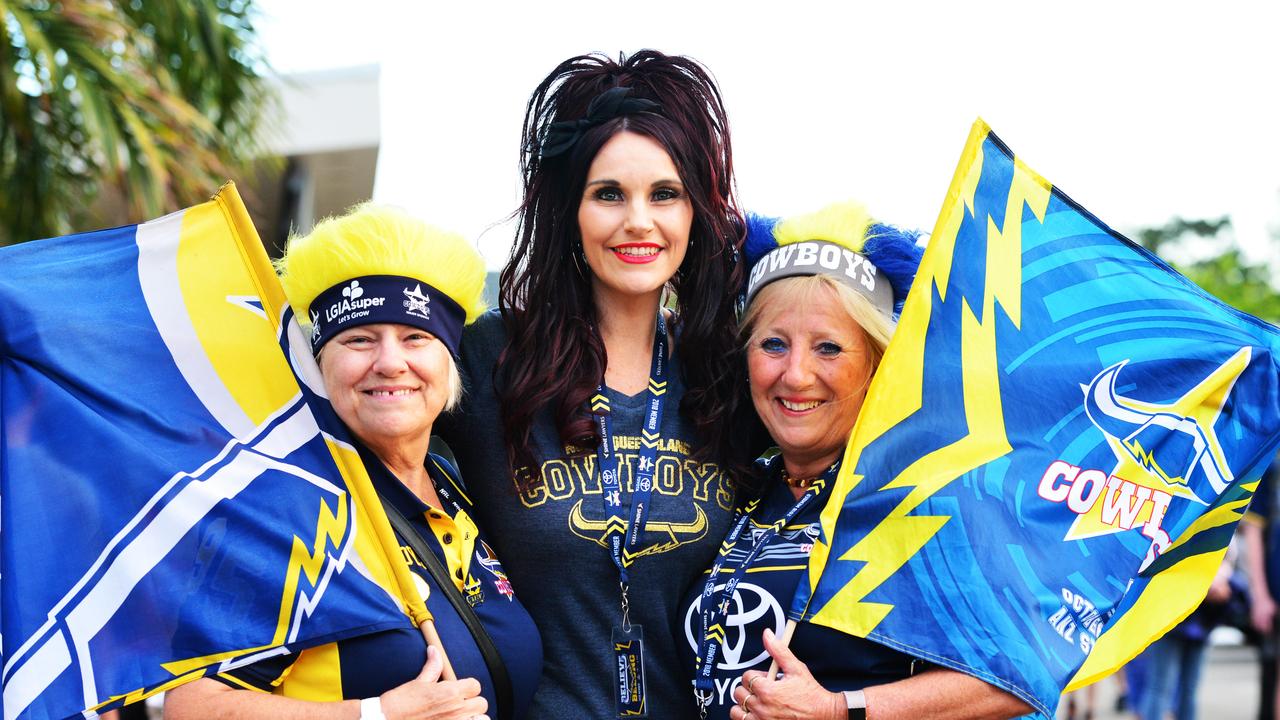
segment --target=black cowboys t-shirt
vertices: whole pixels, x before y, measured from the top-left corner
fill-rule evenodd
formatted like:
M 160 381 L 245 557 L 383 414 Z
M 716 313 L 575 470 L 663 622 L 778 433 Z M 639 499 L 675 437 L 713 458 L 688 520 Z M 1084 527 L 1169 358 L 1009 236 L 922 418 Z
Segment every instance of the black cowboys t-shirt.
M 544 643 L 544 672 L 530 712 L 533 717 L 555 719 L 612 718 L 615 668 L 610 629 L 620 621 L 619 576 L 606 545 L 608 530 L 594 451 L 568 457 L 559 442 L 549 412 L 540 417 L 533 432 L 545 482 L 533 492 L 518 492 L 508 470 L 492 370 L 505 341 L 501 318 L 491 311 L 464 332 L 462 367 L 468 393 L 460 410 L 438 425 L 455 454 L 479 517 L 519 596 L 539 627 Z M 636 561 L 630 566 L 631 619 L 644 627 L 649 718 L 696 718 L 687 670 L 680 663 L 671 630 L 685 589 L 710 563 L 730 523 L 733 499 L 728 480 L 715 464 L 691 461 L 692 428 L 678 410 L 685 386 L 675 356 L 663 416 L 651 507 Z M 620 457 L 624 507 L 629 507 L 648 392 L 628 396 L 609 390 L 614 448 Z

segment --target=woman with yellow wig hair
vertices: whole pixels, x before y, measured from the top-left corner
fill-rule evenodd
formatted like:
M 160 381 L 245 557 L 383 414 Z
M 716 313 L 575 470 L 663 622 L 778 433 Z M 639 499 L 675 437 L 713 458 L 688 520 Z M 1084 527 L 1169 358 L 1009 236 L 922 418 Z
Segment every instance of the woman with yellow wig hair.
M 278 267 L 288 300 L 311 331 L 310 338 L 328 400 L 354 439 L 372 481 L 395 528 L 403 556 L 427 602 L 448 659 L 433 645 L 429 648 L 408 616 L 402 626 L 293 654 L 279 655 L 170 691 L 164 712 L 171 718 L 267 717 L 278 718 L 434 718 L 523 717 L 541 670 L 541 643 L 535 626 L 513 592 L 500 563 L 472 519 L 474 511 L 456 470 L 443 458 L 428 452 L 432 427 L 439 414 L 456 403 L 462 390 L 456 363 L 462 328 L 483 312 L 484 261 L 462 237 L 434 229 L 398 210 L 367 204 L 317 225 L 309 235 L 292 239 Z

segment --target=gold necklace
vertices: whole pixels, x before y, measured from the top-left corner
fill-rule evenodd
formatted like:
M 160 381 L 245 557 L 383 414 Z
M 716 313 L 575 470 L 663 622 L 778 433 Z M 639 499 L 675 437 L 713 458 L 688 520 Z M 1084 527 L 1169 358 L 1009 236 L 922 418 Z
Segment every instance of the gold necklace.
M 782 469 L 782 479 L 789 487 L 801 489 L 806 489 L 819 479 L 820 475 L 806 478 L 793 478 L 784 466 Z

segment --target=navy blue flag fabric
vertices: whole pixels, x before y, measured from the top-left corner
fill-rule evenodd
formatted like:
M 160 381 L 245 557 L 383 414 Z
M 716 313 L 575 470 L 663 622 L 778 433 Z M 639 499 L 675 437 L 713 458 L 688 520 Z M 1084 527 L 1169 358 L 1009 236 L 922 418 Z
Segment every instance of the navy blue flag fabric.
M 404 604 L 372 528 L 339 469 L 345 449 L 322 433 L 288 359 L 291 342 L 310 355 L 233 187 L 227 186 L 213 201 L 150 223 L 0 249 L 0 623 L 3 658 L 3 716 L 5 720 L 62 718 L 131 701 L 163 688 L 261 657 L 404 623 Z
M 1051 715 L 1064 688 L 1085 684 L 1111 673 L 1191 611 L 1203 597 L 1238 520 L 1280 440 L 1279 330 L 1210 297 L 1155 257 L 1113 231 L 1024 165 L 980 120 L 974 127 L 903 314 L 849 443 L 832 501 L 822 514 L 822 532 L 789 616 L 863 636 L 987 680 Z

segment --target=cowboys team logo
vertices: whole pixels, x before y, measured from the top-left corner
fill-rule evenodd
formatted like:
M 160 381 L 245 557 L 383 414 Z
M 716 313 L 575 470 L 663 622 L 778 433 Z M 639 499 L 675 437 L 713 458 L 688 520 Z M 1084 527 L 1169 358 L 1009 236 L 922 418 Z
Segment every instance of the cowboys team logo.
M 1170 546 L 1170 537 L 1160 526 L 1174 496 L 1207 506 L 1235 479 L 1213 428 L 1235 383 L 1250 361 L 1251 349 L 1242 348 L 1191 389 L 1169 404 L 1157 404 L 1121 395 L 1117 389 L 1119 375 L 1129 361 L 1123 361 L 1103 370 L 1086 386 L 1082 386 L 1085 413 L 1096 428 L 1101 431 L 1117 462 L 1109 471 L 1080 467 L 1059 458 L 1050 464 L 1040 480 L 1038 494 L 1046 500 L 1066 504 L 1077 516 L 1065 539 L 1083 539 L 1137 528 L 1152 541 L 1146 563 Z
M 658 439 L 656 462 L 649 464 L 639 451 L 644 441 L 640 435 L 613 435 L 612 446 L 619 453 L 617 466 L 597 469 L 595 456 L 569 445 L 565 446 L 565 457 L 546 460 L 540 466 L 540 482 L 516 485 L 523 505 L 528 508 L 559 506 L 556 514 L 577 537 L 611 551 L 616 543 L 626 546 L 628 519 L 621 517 L 610 519 L 607 507 L 622 508 L 627 490 L 642 492 L 646 482 L 653 494 L 643 529 L 630 551 L 623 550 L 622 561 L 629 566 L 636 558 L 670 552 L 685 544 L 699 542 L 709 534 L 719 509 L 728 512 L 733 506 L 734 494 L 729 482 L 716 463 L 700 462 L 688 457 L 692 451 L 684 441 L 674 438 Z M 605 396 L 595 396 L 593 406 L 607 407 Z M 643 464 L 647 472 L 637 470 Z
M 813 523 L 802 526 L 785 528 L 778 534 L 779 539 L 787 542 L 776 542 L 765 548 L 760 554 L 760 558 L 781 557 L 789 557 L 806 560 L 811 552 L 814 544 L 821 532 L 819 523 Z M 761 536 L 772 529 L 770 525 L 758 525 L 753 521 L 749 529 L 753 545 L 759 542 Z M 740 550 L 736 549 L 728 556 L 732 559 Z M 745 558 L 746 553 L 744 550 L 738 562 Z
M 728 603 L 728 610 L 721 624 L 724 633 L 717 668 L 726 671 L 744 671 L 770 658 L 764 648 L 760 632 L 747 632 L 748 627 L 764 618 L 765 624 L 777 635 L 783 631 L 786 619 L 782 606 L 774 596 L 761 586 L 744 581 L 739 583 Z M 701 604 L 704 599 L 700 596 L 687 610 L 684 619 L 684 626 L 686 639 L 696 656 L 701 623 Z M 725 585 L 720 583 L 713 591 L 718 594 L 724 589 Z
M 484 540 L 480 540 L 479 545 L 475 552 L 475 557 L 480 566 L 492 575 L 494 579 L 494 584 L 499 593 L 511 601 L 514 595 L 510 581 L 492 549 Z
M 1215 496 L 1223 491 L 1231 481 L 1230 471 L 1222 460 L 1222 452 L 1211 426 L 1203 427 L 1199 418 L 1182 414 L 1193 409 L 1153 406 L 1122 397 L 1116 392 L 1116 379 L 1126 361 L 1103 370 L 1085 390 L 1085 407 L 1091 421 L 1135 461 L 1167 486 L 1183 486 L 1193 495 L 1189 482 L 1198 467 L 1209 482 Z M 1224 392 L 1212 409 L 1215 417 L 1225 396 Z
M 403 303 L 406 314 L 428 320 L 430 319 L 430 310 L 429 306 L 430 298 L 421 291 L 421 286 L 419 283 L 412 291 L 406 288 L 402 291 L 406 297 Z
M 650 537 L 657 536 L 657 540 L 641 546 L 633 552 L 623 551 L 623 562 L 629 565 L 636 558 L 668 552 L 684 544 L 698 541 L 706 535 L 708 527 L 708 519 L 700 506 L 694 505 L 695 516 L 687 522 L 668 522 L 647 520 L 644 525 L 645 534 Z M 579 537 L 593 542 L 609 550 L 609 538 L 613 533 L 625 534 L 627 522 L 624 518 L 611 518 L 604 520 L 594 520 L 587 517 L 583 510 L 583 500 L 579 499 L 572 509 L 569 518 L 570 530 Z

